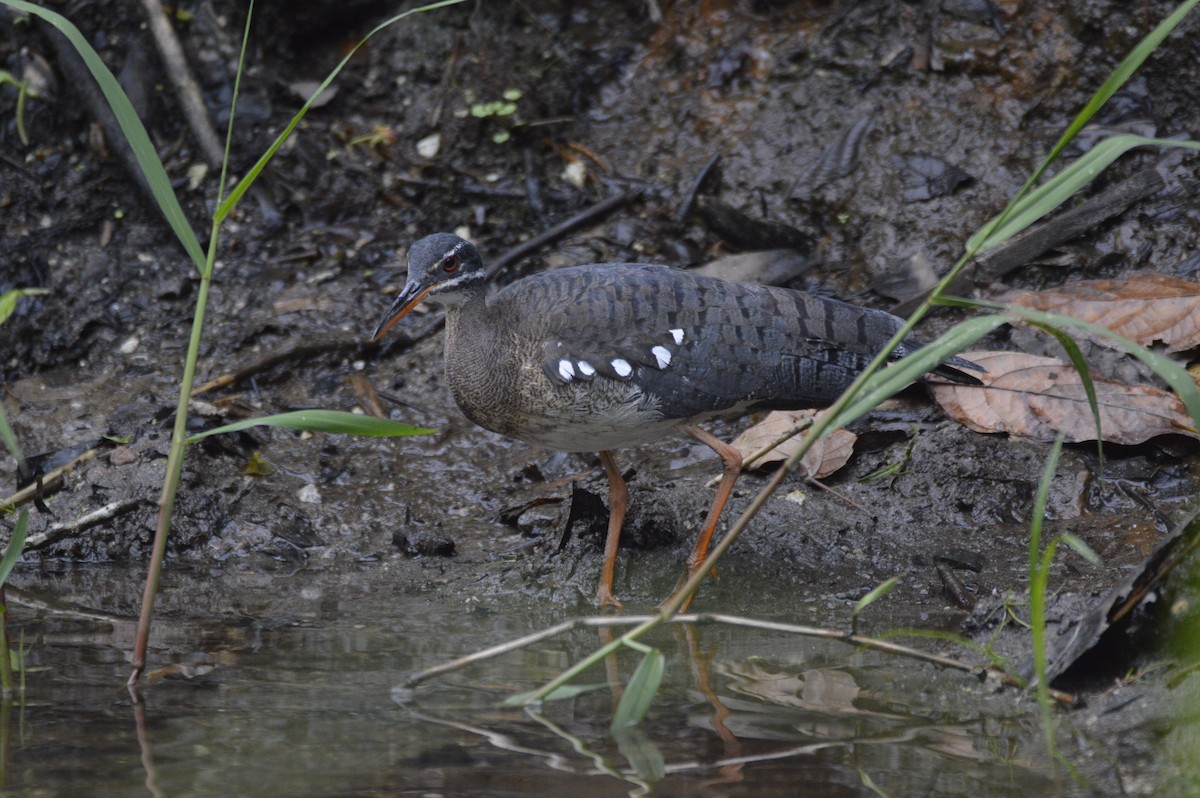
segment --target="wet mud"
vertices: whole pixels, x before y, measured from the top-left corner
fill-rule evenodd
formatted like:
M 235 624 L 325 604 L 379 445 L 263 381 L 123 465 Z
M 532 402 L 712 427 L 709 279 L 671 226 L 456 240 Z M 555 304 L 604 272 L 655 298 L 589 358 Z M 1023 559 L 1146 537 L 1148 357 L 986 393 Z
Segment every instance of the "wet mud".
M 329 100 L 312 111 L 225 228 L 209 305 L 198 382 L 243 371 L 232 385 L 199 394 L 191 418 L 196 429 L 242 417 L 301 408 L 370 409 L 373 393 L 392 418 L 438 430 L 434 436 L 380 440 L 260 429 L 206 440 L 189 449 L 170 542 L 171 567 L 239 573 L 256 589 L 264 574 L 386 572 L 392 594 L 500 605 L 510 594 L 585 613 L 599 573 L 607 489 L 596 457 L 543 452 L 476 428 L 459 413 L 443 382 L 439 311 L 416 314 L 378 346 L 367 338 L 403 279 L 404 247 L 429 232 L 466 229 L 488 263 L 539 232 L 620 192 L 636 198 L 501 269 L 497 282 L 556 266 L 613 259 L 696 267 L 729 253 L 787 247 L 804 262 L 787 284 L 886 309 L 925 290 L 959 256 L 965 239 L 1005 204 L 1107 73 L 1170 7 L 1163 3 L 597 3 L 475 4 L 414 17 L 383 33 L 351 61 Z M 20 144 L 11 113 L 0 120 L 0 288 L 41 287 L 0 329 L 3 407 L 27 455 L 46 453 L 45 471 L 92 450 L 44 499 L 49 512 L 33 512 L 30 533 L 39 543 L 12 578 L 23 591 L 79 564 L 144 562 L 148 557 L 198 276 L 61 71 L 43 26 L 7 26 L 0 54 L 9 71 L 46 72 L 50 85 L 24 109 L 31 144 Z M 974 636 L 1020 663 L 1028 658 L 1025 600 L 1030 512 L 1048 446 L 964 429 L 941 416 L 918 386 L 856 425 L 860 438 L 849 466 L 817 486 L 795 474 L 757 518 L 698 598 L 696 608 L 841 624 L 854 601 L 895 575 L 899 586 L 862 617 L 863 631 L 918 627 Z M 1051 573 L 1053 622 L 1065 625 L 1138 569 L 1195 499 L 1195 446 L 1160 439 L 1139 447 L 1107 447 L 1102 469 L 1093 444 L 1067 447 L 1051 487 L 1047 534 L 1075 533 L 1104 559 L 1100 569 L 1064 548 Z M 1158 164 L 1168 187 L 995 282 L 972 286 L 979 296 L 1145 270 L 1195 277 L 1200 234 L 1195 161 L 1147 151 L 1123 158 L 1093 191 Z M 707 509 L 719 463 L 705 447 L 680 437 L 617 454 L 632 490 L 615 591 L 632 610 L 652 607 L 669 592 Z M 378 4 L 363 3 L 332 29 L 315 9 L 277 25 L 258 19 L 232 147 L 232 172 L 246 170 L 344 50 L 381 18 Z M 202 158 L 187 133 L 135 10 L 118 3 L 75 19 L 128 86 L 145 85 L 144 117 L 193 223 L 201 230 L 217 180 L 213 169 L 188 182 Z M 1176 75 L 1194 69 L 1198 40 L 1191 20 L 1097 118 L 1095 132 L 1133 130 L 1165 137 L 1200 130 L 1195 91 Z M 213 117 L 223 126 L 242 23 L 239 4 L 215 4 L 180 29 Z M 1157 657 L 1154 637 L 1124 636 L 1094 678 L 1078 674 L 1074 685 L 1104 707 L 1109 684 Z M 1120 709 L 1104 746 L 1119 768 L 1145 769 L 1154 727 L 1138 709 Z M 1059 354 L 1054 341 L 1003 329 L 987 346 Z M 767 479 L 751 472 L 741 479 L 722 526 L 742 512 Z M 471 112 L 512 89 L 521 92 L 512 114 Z M 103 611 L 135 613 L 141 585 L 133 583 Z M 941 311 L 918 330 L 928 339 L 962 316 Z M 15 463 L 1 459 L 0 484 L 16 485 Z M 719 421 L 712 429 L 730 438 L 748 422 Z M 1160 702 L 1161 684 L 1127 685 Z M 256 451 L 270 473 L 246 473 Z

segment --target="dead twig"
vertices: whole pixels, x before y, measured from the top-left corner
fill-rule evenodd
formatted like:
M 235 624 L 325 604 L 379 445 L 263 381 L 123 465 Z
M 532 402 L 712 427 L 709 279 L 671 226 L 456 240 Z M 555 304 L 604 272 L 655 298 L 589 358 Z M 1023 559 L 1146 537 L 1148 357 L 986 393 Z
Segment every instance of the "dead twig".
M 1008 240 L 1005 244 L 978 258 L 972 268 L 966 269 L 942 291 L 943 295 L 969 295 L 973 288 L 994 282 L 1046 252 L 1077 237 L 1108 219 L 1118 216 L 1134 204 L 1154 194 L 1167 186 L 1160 164 L 1140 171 L 1129 178 L 1074 208 L 1054 216 Z M 891 312 L 900 316 L 907 316 L 929 296 L 930 291 L 925 291 L 898 304 Z
M 924 651 L 889 641 L 834 629 L 769 621 L 717 613 L 673 615 L 668 622 L 691 624 L 720 624 L 839 641 L 858 647 L 909 658 L 937 666 L 983 677 L 992 677 L 1008 685 L 1024 689 L 1027 685 L 1026 681 L 993 666 L 981 666 L 964 663 L 949 657 Z M 550 627 L 415 673 L 404 682 L 405 687 L 412 688 L 431 678 L 462 669 L 476 663 L 518 650 L 551 637 L 580 628 L 623 626 L 634 626 L 647 623 L 660 616 L 593 616 L 571 619 Z M 1063 704 L 1074 704 L 1076 699 L 1072 694 L 1051 689 L 1052 698 Z
M 680 222 L 686 223 L 695 207 L 697 197 L 701 189 L 722 159 L 719 153 L 712 156 L 701 169 L 686 195 L 677 213 L 677 217 Z
M 144 499 L 136 498 L 115 501 L 82 516 L 73 521 L 53 524 L 49 529 L 27 538 L 24 549 L 28 551 L 44 548 L 64 538 L 121 515 L 144 503 Z
M 212 379 L 193 390 L 193 396 L 230 386 L 277 365 L 297 359 L 338 352 L 356 350 L 364 345 L 360 338 L 345 338 L 298 345 L 285 350 L 268 354 L 237 370 Z
M 100 448 L 92 448 L 84 452 L 66 464 L 49 472 L 43 476 L 39 483 L 29 485 L 6 498 L 0 501 L 0 512 L 10 512 L 20 506 L 39 497 L 55 492 L 62 487 L 64 476 L 78 466 L 92 459 L 100 452 Z M 27 543 L 27 549 L 31 544 Z
M 572 216 L 555 226 L 514 247 L 496 259 L 487 269 L 488 279 L 527 255 L 555 241 L 579 227 L 593 222 L 617 209 L 622 207 L 638 199 L 642 193 L 641 189 L 635 189 L 622 193 L 613 195 Z
M 523 200 L 527 198 L 527 192 L 523 190 L 485 187 L 468 183 L 446 182 L 417 177 L 409 175 L 397 175 L 395 179 L 397 183 L 428 189 L 451 192 L 457 195 L 502 200 Z M 557 203 L 565 203 L 570 199 L 570 195 L 561 192 L 549 191 L 543 193 L 543 197 Z
M 189 126 L 198 143 L 206 161 L 211 168 L 219 168 L 223 159 L 223 148 L 210 120 L 198 85 L 191 74 L 180 42 L 159 0 L 142 0 L 142 5 L 148 20 L 150 30 L 165 67 L 168 76 L 176 91 L 176 96 Z

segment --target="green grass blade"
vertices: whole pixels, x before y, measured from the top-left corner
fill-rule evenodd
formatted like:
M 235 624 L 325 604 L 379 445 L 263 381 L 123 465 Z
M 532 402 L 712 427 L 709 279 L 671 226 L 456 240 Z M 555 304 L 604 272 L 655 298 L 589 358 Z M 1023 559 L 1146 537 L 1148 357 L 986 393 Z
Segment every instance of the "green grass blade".
M 1103 561 L 1087 543 L 1077 536 L 1071 533 L 1064 533 L 1061 537 L 1062 542 L 1064 543 L 1095 567 L 1103 567 Z
M 1200 389 L 1188 372 L 1169 358 L 1153 352 L 1133 341 L 1103 326 L 1064 315 L 1035 310 L 1019 306 L 986 301 L 947 297 L 939 297 L 936 303 L 961 307 L 974 307 L 1007 312 L 1032 323 L 1057 327 L 1070 327 L 1083 330 L 1116 343 L 1150 368 L 1169 385 L 1183 403 L 1193 422 L 1193 431 L 1200 426 Z
M 1102 472 L 1104 462 L 1103 451 L 1102 419 L 1100 415 L 1098 399 L 1088 365 L 1083 357 L 1082 353 L 1075 341 L 1063 331 L 1054 326 L 1034 323 L 1034 325 L 1052 336 L 1060 343 L 1080 377 L 1095 424 L 1098 460 Z
M 221 166 L 221 173 L 217 188 L 217 204 L 221 205 L 225 189 L 230 158 L 229 157 L 235 128 L 234 125 L 238 99 L 240 95 L 240 86 L 245 70 L 246 55 L 250 36 L 251 25 L 254 15 L 254 0 L 249 0 L 242 41 L 231 99 L 224 150 Z
M 968 240 L 968 247 L 983 251 L 993 248 L 1045 216 L 1073 197 L 1088 183 L 1094 179 L 1118 158 L 1133 148 L 1148 146 L 1177 147 L 1200 151 L 1200 142 L 1152 138 L 1134 135 L 1119 135 L 1104 140 L 1045 183 L 1023 196 L 1006 214 L 1001 225 L 997 226 L 990 223 Z
M 607 688 L 607 683 L 589 683 L 591 684 L 563 685 L 558 687 L 538 700 L 547 702 L 552 701 L 572 699 L 581 695 Z M 500 706 L 523 706 L 533 700 L 538 691 L 528 691 L 522 693 L 511 695 L 502 702 Z
M 25 507 L 18 512 L 18 518 L 3 557 L 0 561 L 0 586 L 4 585 L 19 559 L 23 551 L 27 533 L 28 511 Z M 0 656 L 7 656 L 7 651 L 0 651 Z
M 358 42 L 323 81 L 267 150 L 238 183 L 227 198 L 220 204 L 214 216 L 215 223 L 220 224 L 233 209 L 322 93 L 332 82 L 359 48 L 377 33 L 410 15 L 429 11 L 465 2 L 465 0 L 442 0 L 437 2 L 404 11 L 379 24 Z M 11 0 L 0 0 L 0 2 L 8 2 Z
M 8 422 L 2 405 L 0 405 L 0 439 L 19 465 L 23 465 L 23 456 L 18 442 L 15 435 Z
M 887 792 L 877 785 L 871 777 L 868 772 L 860 767 L 858 770 L 858 774 L 864 786 L 882 798 L 892 798 L 891 794 Z
M 0 324 L 3 324 L 15 311 L 18 299 L 23 297 L 45 295 L 49 293 L 49 290 L 44 288 L 28 288 L 24 289 L 12 289 L 0 295 Z
M 663 779 L 666 767 L 664 758 L 660 749 L 644 730 L 635 727 L 629 728 L 613 729 L 612 734 L 620 752 L 625 757 L 637 779 L 646 784 L 646 789 L 626 793 L 630 796 L 641 796 L 654 794 L 648 785 L 653 784 Z
M 1037 489 L 1030 522 L 1030 539 L 1028 545 L 1029 604 L 1030 612 L 1030 631 L 1035 675 L 1037 703 L 1039 707 L 1045 741 L 1050 758 L 1054 760 L 1056 752 L 1052 707 L 1047 680 L 1048 667 L 1046 614 L 1048 595 L 1048 579 L 1051 562 L 1058 543 L 1057 538 L 1045 547 L 1045 551 L 1040 551 L 1042 530 L 1050 485 L 1056 471 L 1063 444 L 1063 437 L 1060 433 L 1053 445 Z
M 987 247 L 995 246 L 1008 236 L 995 235 L 997 229 L 1011 217 L 1020 201 L 1041 179 L 1046 170 L 1059 156 L 1069 143 L 1087 124 L 1095 114 L 1126 82 L 1165 39 L 1182 21 L 1200 0 L 1186 0 L 1140 42 L 1109 76 L 1060 137 L 1051 151 L 1018 192 L 1010 203 L 1000 215 L 985 225 L 968 243 L 967 251 L 972 254 L 976 253 L 983 242 L 988 241 Z
M 1063 436 L 1061 432 L 1053 444 L 1045 466 L 1043 474 L 1038 486 L 1032 511 L 1028 549 L 1028 567 L 1031 584 L 1033 584 L 1041 552 L 1041 545 L 1040 541 L 1045 511 L 1048 501 L 1048 495 L 1050 484 L 1056 471 L 1063 444 Z
M 853 401 L 828 425 L 830 430 L 844 426 L 869 412 L 880 403 L 922 377 L 948 358 L 967 348 L 997 328 L 1010 321 L 1008 317 L 996 315 L 968 319 L 956 325 L 939 338 L 906 357 L 871 375 Z
M 632 677 L 618 705 L 611 724 L 611 730 L 615 731 L 636 727 L 646 715 L 660 687 L 665 669 L 665 658 L 659 649 L 650 649 L 643 657 Z
M 437 431 L 406 424 L 348 412 L 324 410 L 304 410 L 248 419 L 224 425 L 190 436 L 186 442 L 192 443 L 213 435 L 238 431 L 255 426 L 271 426 L 298 430 L 383 437 L 421 435 L 432 434 Z
M 168 176 L 145 129 L 116 78 L 77 27 L 60 14 L 22 0 L 0 0 L 3 4 L 40 18 L 57 28 L 75 48 L 96 80 L 128 142 L 162 213 L 196 267 L 203 272 L 206 258 L 203 250 L 174 193 Z
M 899 576 L 893 576 L 877 586 L 860 599 L 855 605 L 852 612 L 853 617 L 857 617 L 862 611 L 875 602 L 888 594 L 898 585 L 899 580 Z

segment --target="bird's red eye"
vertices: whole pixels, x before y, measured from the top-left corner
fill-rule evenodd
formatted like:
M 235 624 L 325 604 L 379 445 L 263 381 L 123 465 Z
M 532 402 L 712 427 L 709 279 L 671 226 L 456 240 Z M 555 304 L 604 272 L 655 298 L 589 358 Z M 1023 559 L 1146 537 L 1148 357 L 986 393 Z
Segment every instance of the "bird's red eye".
M 452 274 L 459 268 L 460 260 L 457 255 L 448 255 L 442 262 L 442 268 L 445 273 Z

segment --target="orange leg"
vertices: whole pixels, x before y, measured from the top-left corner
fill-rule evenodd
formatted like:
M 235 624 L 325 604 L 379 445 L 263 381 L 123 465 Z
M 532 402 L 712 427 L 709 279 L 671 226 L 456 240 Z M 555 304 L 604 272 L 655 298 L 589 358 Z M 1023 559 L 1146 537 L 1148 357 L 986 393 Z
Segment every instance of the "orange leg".
M 628 503 L 628 493 L 626 485 L 611 451 L 599 451 L 599 458 L 610 483 L 610 516 L 605 548 L 605 552 L 599 584 L 595 601 L 601 606 L 614 606 L 619 608 L 624 607 L 612 594 L 615 563 L 621 531 Z
M 718 522 L 741 470 L 742 464 L 742 457 L 738 450 L 706 431 L 694 425 L 687 425 L 684 429 L 692 437 L 708 446 L 721 457 L 723 464 L 723 474 L 708 514 L 687 563 L 687 571 L 682 575 L 673 595 L 677 594 L 684 584 L 702 568 L 706 559 L 710 543 Z M 691 596 L 680 608 L 681 612 L 687 610 L 691 602 Z

